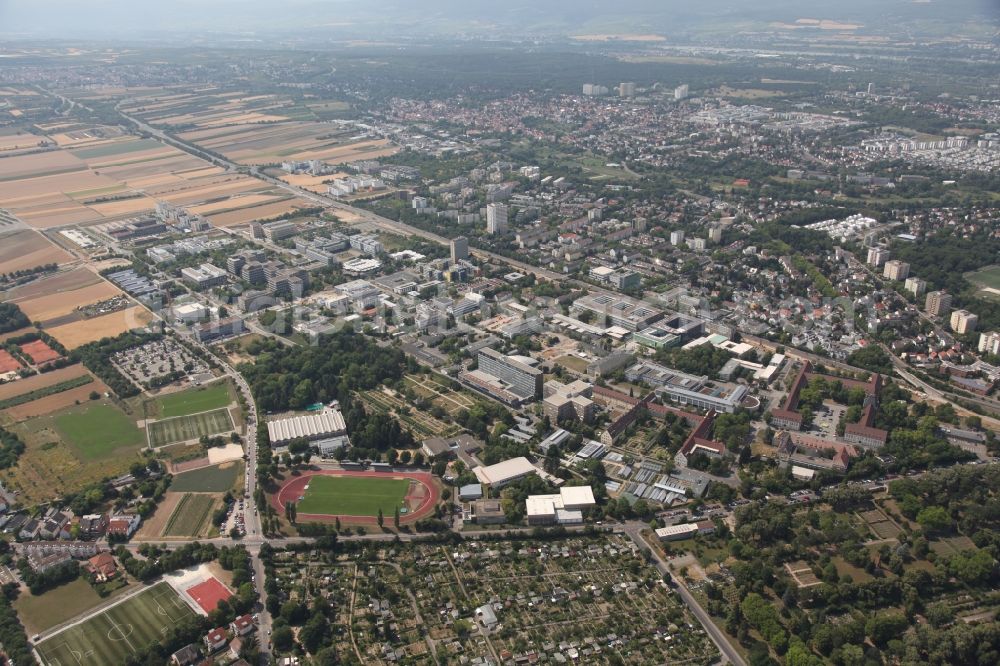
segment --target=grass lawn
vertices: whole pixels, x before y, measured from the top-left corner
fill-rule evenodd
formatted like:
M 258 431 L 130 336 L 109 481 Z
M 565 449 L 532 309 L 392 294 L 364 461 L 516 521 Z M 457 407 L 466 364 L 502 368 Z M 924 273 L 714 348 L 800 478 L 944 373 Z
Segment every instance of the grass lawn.
M 176 492 L 224 492 L 233 488 L 239 475 L 243 468 L 242 463 L 230 462 L 215 466 L 207 467 L 175 475 L 170 486 L 170 490 Z
M 376 516 L 380 508 L 389 520 L 397 507 L 402 508 L 402 504 L 409 488 L 410 481 L 405 479 L 315 476 L 310 479 L 305 498 L 297 503 L 297 512 L 301 514 L 312 514 L 358 516 Z
M 224 408 L 187 416 L 180 416 L 154 422 L 148 424 L 147 428 L 152 446 L 157 447 L 169 444 L 199 439 L 202 435 L 212 435 L 228 433 L 235 429 L 228 409 Z
M 82 577 L 37 596 L 24 592 L 18 596 L 14 606 L 20 618 L 25 625 L 29 635 L 35 634 L 66 621 L 100 604 L 103 600 L 86 580 Z
M 192 389 L 163 396 L 157 400 L 162 418 L 167 418 L 195 414 L 227 407 L 231 400 L 227 382 L 219 382 L 211 386 Z
M 94 460 L 109 457 L 117 450 L 127 447 L 136 447 L 143 444 L 142 433 L 131 419 L 113 405 L 102 402 L 73 408 L 56 416 L 53 421 L 65 441 L 73 446 L 83 460 Z
M 966 274 L 965 277 L 971 282 L 975 284 L 996 289 L 1000 289 L 1000 266 L 989 266 L 978 271 Z
M 49 638 L 36 647 L 42 663 L 47 666 L 104 666 L 124 663 L 127 656 L 161 639 L 165 631 L 193 613 L 191 609 L 166 582 L 161 582 L 134 597 Z
M 209 494 L 186 493 L 175 508 L 162 532 L 163 536 L 185 536 L 194 537 L 199 536 L 216 502 L 216 497 Z

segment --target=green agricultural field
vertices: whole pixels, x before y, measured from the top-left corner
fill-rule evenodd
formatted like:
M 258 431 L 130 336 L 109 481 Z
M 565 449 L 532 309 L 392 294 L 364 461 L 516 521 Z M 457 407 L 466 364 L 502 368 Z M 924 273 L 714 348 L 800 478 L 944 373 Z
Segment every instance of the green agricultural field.
M 81 459 L 89 461 L 110 457 L 118 450 L 128 447 L 137 447 L 143 444 L 142 433 L 131 419 L 113 405 L 102 402 L 72 408 L 55 416 L 54 423 L 63 439 L 77 451 Z
M 141 140 L 131 141 L 115 142 L 101 146 L 85 149 L 81 149 L 72 151 L 75 156 L 84 159 L 92 159 L 120 155 L 154 149 L 162 146 L 156 139 L 142 139 Z
M 170 516 L 162 534 L 163 536 L 196 537 L 200 535 L 211 512 L 216 502 L 216 497 L 210 494 L 186 493 L 181 499 Z
M 227 382 L 220 382 L 210 386 L 197 388 L 167 395 L 162 397 L 157 400 L 162 418 L 185 416 L 219 409 L 228 406 L 231 399 Z
M 191 440 L 198 440 L 203 434 L 207 436 L 230 432 L 235 429 L 228 409 L 217 409 L 217 410 L 186 416 L 181 416 L 154 422 L 147 424 L 150 443 L 154 447 Z
M 231 462 L 178 474 L 174 476 L 170 488 L 173 492 L 226 492 L 235 486 L 238 475 L 242 472 L 243 466 L 240 462 Z
M 296 504 L 297 513 L 308 514 L 358 516 L 376 516 L 380 508 L 389 521 L 397 507 L 401 508 L 409 488 L 410 480 L 403 479 L 321 476 L 315 476 L 310 479 L 304 498 Z
M 193 614 L 192 610 L 167 583 L 162 582 L 141 593 L 43 641 L 36 649 L 43 666 L 105 666 L 124 663 L 127 657 L 154 642 L 161 640 L 166 630 Z

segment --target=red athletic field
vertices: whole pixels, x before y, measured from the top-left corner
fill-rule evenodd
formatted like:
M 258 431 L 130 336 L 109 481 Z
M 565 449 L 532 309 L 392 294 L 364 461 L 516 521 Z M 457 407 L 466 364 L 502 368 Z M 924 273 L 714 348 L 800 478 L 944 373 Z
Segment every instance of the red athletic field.
M 310 479 L 315 476 L 344 476 L 378 478 L 404 478 L 416 481 L 418 485 L 411 488 L 406 498 L 407 503 L 411 508 L 410 512 L 400 516 L 400 524 L 407 524 L 426 517 L 432 513 L 440 498 L 440 492 L 432 474 L 425 472 L 392 472 L 324 470 L 304 473 L 285 482 L 271 498 L 271 502 L 280 515 L 284 515 L 285 504 L 290 501 L 297 501 L 304 493 Z M 339 518 L 344 522 L 354 524 L 377 524 L 377 518 L 373 516 L 331 515 L 323 514 L 305 514 L 300 512 L 296 515 L 298 522 L 332 522 Z M 392 522 L 390 517 L 386 522 Z
M 187 589 L 186 592 L 206 613 L 210 613 L 216 609 L 220 601 L 227 600 L 233 596 L 231 592 L 219 581 L 213 577 L 205 581 Z
M 25 354 L 29 356 L 36 365 L 48 362 L 60 358 L 60 354 L 58 353 L 41 340 L 31 342 L 21 345 L 21 349 Z
M 4 349 L 0 349 L 0 374 L 18 370 L 22 367 L 19 361 Z

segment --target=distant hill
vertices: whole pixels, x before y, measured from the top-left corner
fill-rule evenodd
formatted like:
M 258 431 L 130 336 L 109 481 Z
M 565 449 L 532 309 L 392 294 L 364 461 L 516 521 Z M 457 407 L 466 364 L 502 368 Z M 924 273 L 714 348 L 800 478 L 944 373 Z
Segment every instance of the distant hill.
M 953 30 L 966 23 L 1000 23 L 1000 5 L 994 0 L 841 0 L 831 3 L 808 3 L 801 0 L 289 0 L 52 0 L 0 0 L 0 34 L 44 37 L 135 36 L 168 32 L 253 33 L 257 36 L 301 32 L 328 35 L 332 38 L 449 35 L 553 37 L 586 34 L 640 34 L 693 35 L 741 27 L 760 27 L 775 23 L 792 23 L 801 18 L 862 25 L 867 33 Z

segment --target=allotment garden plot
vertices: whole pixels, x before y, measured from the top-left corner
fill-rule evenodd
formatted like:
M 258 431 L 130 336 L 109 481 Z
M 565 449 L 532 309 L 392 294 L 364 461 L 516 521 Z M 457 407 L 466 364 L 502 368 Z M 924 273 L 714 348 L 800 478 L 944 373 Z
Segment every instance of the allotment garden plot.
M 514 660 L 534 652 L 542 663 L 632 664 L 709 663 L 718 657 L 717 649 L 675 592 L 665 585 L 655 569 L 647 564 L 627 536 L 607 534 L 529 542 L 521 541 L 483 543 L 386 545 L 366 559 L 348 551 L 331 563 L 327 554 L 282 553 L 274 561 L 278 587 L 292 599 L 308 599 L 309 590 L 322 590 L 335 609 L 333 647 L 342 659 L 367 663 L 388 663 L 408 658 L 416 662 L 457 663 L 461 657 Z
M 166 582 L 156 585 L 141 593 L 47 639 L 37 646 L 37 652 L 44 666 L 104 666 L 123 663 L 127 657 L 154 642 L 160 641 L 169 629 L 194 612 Z

